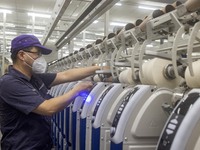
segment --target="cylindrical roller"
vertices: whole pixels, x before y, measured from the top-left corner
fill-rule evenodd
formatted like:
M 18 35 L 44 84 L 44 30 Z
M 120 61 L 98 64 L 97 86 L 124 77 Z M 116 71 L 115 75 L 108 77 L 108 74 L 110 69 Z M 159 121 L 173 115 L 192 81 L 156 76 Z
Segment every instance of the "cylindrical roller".
M 199 88 L 200 86 L 200 79 L 199 81 L 200 75 L 200 67 L 199 69 L 200 64 L 200 60 L 196 61 L 192 63 L 193 68 L 194 76 L 191 76 L 189 70 L 189 68 L 187 67 L 185 72 L 185 76 L 186 84 L 191 88 Z
M 96 45 L 102 43 L 104 41 L 101 39 L 97 39 L 95 43 Z
M 152 14 L 146 17 L 145 18 L 141 24 L 140 23 L 139 27 L 141 31 L 145 31 L 146 29 L 146 24 L 151 18 L 152 20 Z
M 135 22 L 135 26 L 139 26 L 142 22 L 144 20 L 140 19 L 137 19 Z
M 179 1 L 175 1 L 177 2 L 172 3 L 172 6 L 176 7 L 175 8 L 183 3 Z
M 129 68 L 125 70 L 120 73 L 119 78 L 120 83 L 132 84 L 133 85 L 134 84 L 135 86 L 135 82 L 132 77 L 132 70 L 133 69 Z
M 200 1 L 198 0 L 187 0 L 184 5 L 185 5 L 185 6 L 188 11 L 189 12 L 193 12 L 199 9 L 200 9 Z
M 172 89 L 178 86 L 181 82 L 182 78 L 179 76 L 174 79 L 170 80 L 165 78 L 164 74 L 164 70 L 166 67 L 167 66 L 172 63 L 171 61 L 163 59 L 157 58 L 155 58 L 143 64 L 142 68 L 143 69 L 144 76 L 142 79 L 140 74 L 140 79 L 143 84 L 146 84 L 155 85 L 159 87 L 163 87 L 172 88 Z
M 175 8 L 173 5 L 166 5 L 164 9 L 164 13 L 168 13 L 176 9 Z
M 151 15 L 145 17 L 145 18 L 141 24 L 139 26 L 141 30 L 141 31 L 145 31 L 146 29 L 146 24 L 150 19 L 155 18 L 164 14 L 173 10 L 178 6 L 181 5 L 181 2 L 178 1 L 174 2 L 174 3 L 170 5 L 170 4 L 168 5 L 164 8 L 160 10 L 159 9 L 154 11 Z M 193 5 L 197 4 L 196 8 L 198 5 L 199 7 L 197 8 L 200 8 L 200 2 L 197 0 L 188 0 L 192 2 L 191 3 L 187 2 L 189 3 L 186 3 L 186 7 L 188 7 L 190 11 L 190 8 L 193 8 Z M 196 3 L 198 2 L 199 4 Z
M 92 47 L 92 44 L 88 44 L 86 47 L 87 49 Z
M 108 34 L 108 39 L 110 39 L 114 37 L 115 37 L 116 34 L 115 33 L 112 33 Z
M 152 14 L 152 17 L 155 18 L 156 18 L 164 14 L 164 11 L 163 11 L 159 9 L 155 10 L 154 10 Z
M 85 50 L 83 49 L 85 48 L 80 48 L 79 50 L 80 52 Z
M 135 27 L 136 26 L 132 23 L 128 23 L 127 25 L 126 23 L 125 30 L 125 31 L 129 30 Z
M 116 31 L 116 35 L 118 35 L 123 29 L 123 27 L 121 28 Z
M 101 80 L 97 74 L 93 77 L 93 81 L 97 82 L 101 82 Z

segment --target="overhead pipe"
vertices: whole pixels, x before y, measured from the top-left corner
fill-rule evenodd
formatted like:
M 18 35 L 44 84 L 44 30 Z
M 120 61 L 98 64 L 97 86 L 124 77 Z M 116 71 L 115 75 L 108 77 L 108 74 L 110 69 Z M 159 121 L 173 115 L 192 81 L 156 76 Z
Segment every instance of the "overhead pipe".
M 95 9 L 94 8 L 103 0 L 94 0 L 87 8 L 78 18 L 69 28 L 60 38 L 60 40 L 59 38 L 55 45 L 57 45 L 55 46 L 59 45 L 60 42 L 64 39 L 65 39 L 66 36 L 71 32 L 72 32 L 72 30 L 76 27 L 77 27 L 78 24 L 87 16 L 88 16 L 91 11 Z
M 48 39 L 51 35 L 59 21 L 63 15 L 65 11 L 69 5 L 72 0 L 59 0 L 57 1 L 56 2 L 56 3 L 54 7 L 54 10 L 52 16 L 52 20 L 49 24 L 47 28 L 46 33 L 44 36 L 42 41 L 43 45 L 45 45 Z
M 66 36 L 64 37 L 65 39 L 61 42 L 60 41 L 56 43 L 56 47 L 59 49 L 60 49 L 72 39 L 87 27 L 95 20 L 97 19 L 108 10 L 120 0 L 106 0 L 105 2 L 92 13 L 89 18 L 88 18 L 82 23 L 78 26 L 77 27 L 75 30 L 68 35 L 67 36 L 69 37 L 65 38 Z

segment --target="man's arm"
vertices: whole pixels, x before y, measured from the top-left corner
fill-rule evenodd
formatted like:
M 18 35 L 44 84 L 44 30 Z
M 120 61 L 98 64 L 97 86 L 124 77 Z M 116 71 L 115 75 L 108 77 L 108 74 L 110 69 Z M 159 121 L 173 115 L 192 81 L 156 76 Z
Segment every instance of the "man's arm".
M 66 93 L 61 96 L 60 96 L 46 100 L 42 103 L 32 112 L 42 115 L 50 116 L 57 112 L 61 111 L 62 110 L 68 106 L 74 99 L 79 93 L 81 91 L 86 90 L 90 90 L 93 85 L 91 82 L 82 82 L 75 86 L 73 89 Z
M 79 68 L 71 69 L 61 72 L 57 73 L 56 77 L 52 83 L 51 86 L 57 85 L 63 83 L 75 81 L 83 79 L 89 76 L 94 75 L 96 70 L 100 70 L 100 66 L 90 66 L 92 67 Z

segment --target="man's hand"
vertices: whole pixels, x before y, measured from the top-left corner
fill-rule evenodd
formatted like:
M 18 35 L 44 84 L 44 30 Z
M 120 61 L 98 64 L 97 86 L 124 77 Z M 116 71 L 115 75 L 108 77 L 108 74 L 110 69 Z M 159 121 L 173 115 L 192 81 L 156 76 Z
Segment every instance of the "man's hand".
M 73 89 L 76 93 L 76 96 L 80 95 L 78 94 L 81 93 L 83 91 L 90 91 L 93 86 L 93 83 L 91 82 L 81 82 L 77 84 Z
M 102 66 L 102 70 L 110 70 L 110 66 Z

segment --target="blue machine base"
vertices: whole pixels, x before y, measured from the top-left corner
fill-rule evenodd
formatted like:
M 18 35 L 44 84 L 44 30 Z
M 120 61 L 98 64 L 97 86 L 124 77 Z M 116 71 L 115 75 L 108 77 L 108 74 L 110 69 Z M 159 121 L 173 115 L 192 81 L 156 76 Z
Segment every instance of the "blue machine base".
M 116 144 L 112 142 L 111 141 L 111 145 L 110 150 L 123 150 L 123 143 L 122 142 L 118 144 Z
M 80 144 L 80 150 L 85 150 L 85 145 L 86 131 L 86 118 L 84 119 L 80 119 L 80 136 L 79 137 L 80 141 L 79 146 Z
M 100 144 L 100 128 L 94 129 L 96 128 L 92 128 L 92 145 L 91 146 L 92 150 L 99 150 Z
M 71 124 L 72 128 L 72 133 L 71 131 L 72 139 L 72 150 L 76 150 L 76 122 L 77 116 L 77 112 L 73 112 L 72 115 L 72 123 L 71 121 L 72 125 Z

